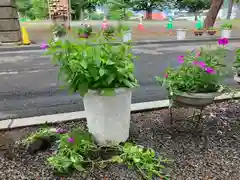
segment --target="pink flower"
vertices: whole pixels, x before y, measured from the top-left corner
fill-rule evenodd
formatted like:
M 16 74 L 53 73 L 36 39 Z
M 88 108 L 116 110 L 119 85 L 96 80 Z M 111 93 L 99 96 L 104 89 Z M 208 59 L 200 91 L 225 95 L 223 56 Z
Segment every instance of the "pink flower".
M 199 65 L 201 68 L 205 68 L 206 67 L 206 63 L 202 61 L 201 62 L 200 60 Z
M 71 138 L 71 137 L 66 140 L 70 143 L 74 143 L 74 138 Z
M 178 56 L 178 61 L 180 64 L 184 63 L 184 56 Z
M 168 78 L 168 74 L 165 74 L 164 77 L 167 78 Z
M 197 52 L 196 54 L 196 58 L 197 57 L 201 56 L 201 52 Z
M 196 61 L 192 62 L 193 65 L 197 65 L 200 64 Z
M 43 51 L 44 50 L 48 48 L 48 44 L 44 42 L 44 44 L 43 42 L 40 47 Z
M 61 128 L 57 128 L 59 129 L 56 129 L 56 133 L 62 134 L 67 132 L 67 131 Z
M 209 67 L 205 68 L 205 71 L 210 74 L 215 74 L 216 73 L 215 70 Z
M 229 41 L 228 40 L 227 38 L 222 38 L 218 40 L 218 44 L 221 45 L 227 45 Z

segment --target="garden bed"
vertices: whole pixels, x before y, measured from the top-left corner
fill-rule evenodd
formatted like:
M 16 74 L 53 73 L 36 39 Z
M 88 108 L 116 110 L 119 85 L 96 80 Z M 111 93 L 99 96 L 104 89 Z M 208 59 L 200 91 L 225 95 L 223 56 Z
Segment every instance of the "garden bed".
M 204 111 L 204 124 L 202 133 L 198 133 L 196 130 L 189 128 L 192 123 L 185 121 L 177 121 L 175 130 L 166 127 L 168 123 L 168 109 L 159 110 L 150 112 L 138 113 L 132 115 L 130 134 L 130 141 L 133 141 L 140 145 L 153 148 L 155 151 L 174 161 L 166 167 L 170 175 L 170 179 L 183 180 L 237 180 L 240 176 L 240 154 L 239 150 L 240 146 L 240 102 L 237 100 L 218 103 L 207 107 Z M 44 152 L 40 152 L 33 156 L 28 154 L 25 149 L 19 149 L 18 140 L 26 137 L 31 132 L 35 131 L 38 127 L 27 127 L 5 132 L 0 132 L 0 168 L 1 179 L 21 180 L 22 179 L 56 179 L 57 177 L 52 173 L 52 169 L 46 163 L 46 158 L 52 154 L 51 149 Z M 88 174 L 75 172 L 71 175 L 62 179 L 83 180 L 134 180 L 140 180 L 141 176 L 136 172 L 123 165 L 111 165 L 105 169 L 97 169 L 89 170 Z M 179 108 L 174 110 L 173 116 L 176 120 L 181 119 L 186 119 L 194 110 Z M 86 128 L 86 122 L 83 120 L 54 125 L 68 130 L 74 127 L 82 127 Z M 14 144 L 9 146 L 9 152 L 4 154 L 3 146 L 13 141 L 14 139 Z M 4 133 L 6 138 L 2 137 Z

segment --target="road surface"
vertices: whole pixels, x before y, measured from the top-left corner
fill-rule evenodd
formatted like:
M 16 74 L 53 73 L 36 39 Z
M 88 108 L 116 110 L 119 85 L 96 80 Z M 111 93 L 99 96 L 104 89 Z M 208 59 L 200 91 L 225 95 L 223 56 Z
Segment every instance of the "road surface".
M 55 67 L 51 64 L 49 56 L 45 56 L 43 51 L 36 51 L 6 52 L 0 52 L 0 119 L 23 117 L 29 117 L 33 116 L 76 111 L 83 110 L 83 106 L 82 99 L 79 94 L 70 94 L 65 90 L 60 89 L 57 80 L 57 67 Z M 141 86 L 134 90 L 132 101 L 134 103 L 166 99 L 167 95 L 165 89 L 158 85 L 154 77 L 160 75 L 164 75 L 164 69 L 170 65 L 175 67 L 178 66 L 177 56 L 185 54 L 186 50 L 191 50 L 197 45 L 191 44 L 182 46 L 178 44 L 172 44 L 168 45 L 144 45 L 132 47 L 134 54 L 139 57 L 136 61 L 136 75 Z M 234 56 L 232 52 L 229 52 L 227 59 L 229 63 L 233 62 Z M 239 47 L 239 43 L 234 43 L 228 48 L 232 51 Z M 227 84 L 236 85 L 231 76 L 226 79 Z

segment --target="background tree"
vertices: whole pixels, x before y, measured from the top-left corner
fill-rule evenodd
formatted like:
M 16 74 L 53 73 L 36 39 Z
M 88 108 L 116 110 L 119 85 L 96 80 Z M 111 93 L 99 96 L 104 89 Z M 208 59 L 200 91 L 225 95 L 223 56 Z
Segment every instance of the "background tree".
M 119 19 L 115 19 L 117 20 L 128 19 L 128 15 L 127 11 L 129 7 L 130 9 L 132 5 L 131 2 L 131 0 L 108 0 L 107 3 L 109 5 L 109 9 L 110 9 L 109 15 L 113 14 L 117 14 L 119 15 Z
M 31 11 L 35 19 L 45 19 L 49 17 L 48 1 L 49 0 L 32 0 L 32 6 Z
M 228 8 L 227 19 L 230 19 L 231 18 L 232 10 L 234 3 L 240 3 L 240 0 L 229 0 L 228 3 Z
M 32 6 L 31 2 L 29 1 L 31 0 L 17 0 L 16 3 L 18 11 L 19 12 L 21 16 L 26 16 L 31 18 L 32 14 L 31 10 Z
M 197 17 L 200 11 L 207 9 L 209 9 L 211 4 L 210 0 L 176 0 L 175 5 L 178 9 L 183 10 L 189 10 L 187 11 L 195 14 L 195 20 L 197 20 Z
M 161 10 L 165 5 L 165 0 L 134 0 L 132 5 L 133 5 L 133 10 L 139 11 L 144 10 L 146 11 L 146 18 L 148 19 L 152 19 L 152 13 L 153 9 L 157 9 Z
M 211 5 L 211 6 L 208 13 L 204 23 L 205 28 L 213 27 L 217 17 L 218 13 L 220 9 L 223 4 L 223 0 L 212 0 Z

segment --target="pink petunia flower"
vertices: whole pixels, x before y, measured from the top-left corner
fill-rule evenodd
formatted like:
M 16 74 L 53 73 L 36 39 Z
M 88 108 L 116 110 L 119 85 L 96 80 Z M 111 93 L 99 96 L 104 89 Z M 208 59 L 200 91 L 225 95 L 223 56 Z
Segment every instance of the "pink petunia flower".
M 180 64 L 184 63 L 184 56 L 178 56 L 178 61 Z
M 74 138 L 71 137 L 66 140 L 70 143 L 74 143 Z
M 56 129 L 56 133 L 62 134 L 67 132 L 67 131 L 61 128 L 57 128 L 59 129 Z
M 215 70 L 209 67 L 205 68 L 205 71 L 210 74 L 215 74 L 216 73 Z
M 198 65 L 200 63 L 196 61 L 193 61 L 192 64 L 194 65 Z
M 48 48 L 48 44 L 44 42 L 44 44 L 43 42 L 40 47 L 43 51 L 44 50 Z
M 196 55 L 196 57 L 200 57 L 201 56 L 201 52 L 197 52 Z
M 218 44 L 221 45 L 227 45 L 229 42 L 230 41 L 226 38 L 222 38 L 218 40 Z
M 168 74 L 165 74 L 164 77 L 167 78 L 168 78 Z
M 205 68 L 206 67 L 206 63 L 202 61 L 201 62 L 200 60 L 199 65 L 201 68 Z

